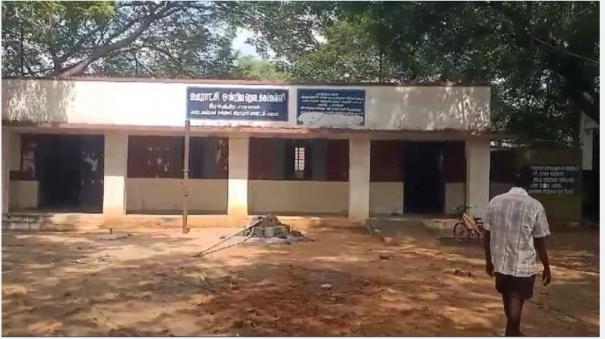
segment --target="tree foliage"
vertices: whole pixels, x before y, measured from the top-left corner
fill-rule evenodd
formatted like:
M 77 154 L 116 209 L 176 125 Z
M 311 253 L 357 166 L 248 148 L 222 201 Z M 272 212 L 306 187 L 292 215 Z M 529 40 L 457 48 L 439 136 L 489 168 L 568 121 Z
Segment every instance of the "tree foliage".
M 291 62 L 304 53 L 311 52 L 317 47 L 316 33 L 324 30 L 334 15 L 335 6 L 333 2 L 311 1 L 241 1 L 237 2 L 229 2 L 225 4 L 229 9 L 225 18 L 234 25 L 257 32 L 257 36 L 250 38 L 249 43 L 253 44 L 263 58 L 267 58 L 269 49 L 273 50 L 276 59 L 285 59 Z
M 219 19 L 225 7 L 223 3 L 203 2 L 110 2 L 106 1 L 90 2 L 9 2 L 2 2 L 3 71 L 5 75 L 54 76 L 71 76 L 86 73 L 102 73 L 110 75 L 201 76 L 228 73 L 233 61 L 230 45 L 235 32 Z
M 445 79 L 464 82 L 476 80 L 487 81 L 492 85 L 492 120 L 496 129 L 515 132 L 522 140 L 542 139 L 571 144 L 577 142 L 579 114 L 583 112 L 599 122 L 599 4 L 595 2 L 345 2 L 299 1 L 262 2 L 99 1 L 85 2 L 6 2 L 2 3 L 3 75 L 54 76 L 97 74 L 123 76 L 188 77 L 236 77 L 353 82 L 425 82 Z M 241 57 L 236 63 L 231 44 L 238 26 L 256 33 L 248 42 L 256 46 L 263 59 L 268 59 L 270 49 L 275 55 L 271 62 Z
M 383 53 L 376 47 L 372 36 L 364 24 L 360 25 L 347 21 L 338 21 L 327 29 L 324 36 L 328 43 L 321 44 L 311 53 L 305 53 L 295 60 L 291 68 L 292 76 L 297 79 L 310 79 L 319 81 L 364 82 L 371 82 L 382 81 L 381 76 L 388 67 Z
M 232 77 L 244 79 L 267 80 L 287 80 L 291 77 L 287 72 L 279 68 L 276 64 L 264 59 L 259 59 L 253 56 L 247 55 L 237 57 L 232 74 Z
M 374 2 L 342 2 L 333 4 L 331 16 L 316 19 L 319 23 L 312 29 L 323 28 L 319 33 L 327 40 L 323 43 L 318 41 L 304 49 L 295 48 L 279 39 L 266 39 L 270 46 L 288 57 L 292 74 L 303 79 L 404 82 L 420 82 L 444 79 L 465 82 L 476 80 L 489 81 L 492 88 L 492 114 L 496 129 L 514 131 L 522 140 L 543 139 L 572 144 L 577 142 L 579 113 L 583 112 L 599 122 L 599 5 L 595 2 Z M 294 7 L 281 7 L 278 14 L 283 17 L 297 18 L 327 3 L 303 2 Z M 277 28 L 279 23 L 257 23 L 251 27 L 258 31 L 260 37 Z M 296 40 L 301 26 L 294 25 L 295 29 L 280 26 L 281 34 Z M 261 21 L 265 17 L 274 17 L 277 9 L 268 6 L 262 15 L 256 17 Z M 310 34 L 308 30 L 302 34 L 307 38 Z

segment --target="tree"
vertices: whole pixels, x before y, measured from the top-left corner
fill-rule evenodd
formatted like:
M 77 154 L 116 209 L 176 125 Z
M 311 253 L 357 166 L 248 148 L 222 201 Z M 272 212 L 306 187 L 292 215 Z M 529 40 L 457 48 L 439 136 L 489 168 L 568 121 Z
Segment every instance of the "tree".
M 375 82 L 387 80 L 424 82 L 445 79 L 464 82 L 479 80 L 490 81 L 492 89 L 492 114 L 495 128 L 515 132 L 522 140 L 543 139 L 568 144 L 577 143 L 579 114 L 583 112 L 598 122 L 599 104 L 599 72 L 598 2 L 386 2 L 374 1 L 370 2 L 341 2 L 333 5 L 330 16 L 310 16 L 319 5 L 311 2 L 298 2 L 295 6 L 267 7 L 256 9 L 264 13 L 256 14 L 257 23 L 251 27 L 258 31 L 260 39 L 271 34 L 271 30 L 280 29 L 280 35 L 288 35 L 295 41 L 300 34 L 306 39 L 313 34 L 325 37 L 326 43 L 316 42 L 303 49 L 278 39 L 265 39 L 264 43 L 288 57 L 292 74 L 300 78 L 339 79 L 348 73 L 360 76 L 358 80 Z M 278 15 L 290 18 L 303 18 L 300 23 L 284 27 L 272 22 L 262 23 L 263 18 L 274 18 Z M 350 33 L 341 35 L 334 33 L 346 29 Z M 357 44 L 357 39 L 365 36 L 363 44 Z M 373 69 L 379 64 L 378 78 Z M 359 55 L 360 49 L 366 51 L 366 55 Z M 312 18 L 317 24 L 306 23 Z
M 277 65 L 267 60 L 255 58 L 254 56 L 244 55 L 238 57 L 235 62 L 235 66 L 232 73 L 234 77 L 245 79 L 270 80 L 286 80 L 289 78 L 289 74 L 284 71 L 279 69 Z
M 225 28 L 219 18 L 225 4 L 217 2 L 183 2 L 175 1 L 153 2 L 99 2 L 3 2 L 3 71 L 5 75 L 53 76 L 67 77 L 90 72 L 106 71 L 111 74 L 132 73 L 154 75 L 169 75 L 195 76 L 228 72 L 233 60 L 230 49 L 230 43 L 234 33 L 232 29 Z
M 236 26 L 245 28 L 258 33 L 256 37 L 250 38 L 248 42 L 254 45 L 261 56 L 266 58 L 268 49 L 273 49 L 277 60 L 284 58 L 291 62 L 301 55 L 314 50 L 318 45 L 315 33 L 324 30 L 335 13 L 335 2 L 314 1 L 238 1 L 224 3 L 227 8 L 225 18 L 229 22 Z
M 320 45 L 311 53 L 303 54 L 294 61 L 291 68 L 291 72 L 294 78 L 299 79 L 322 81 L 361 82 L 383 82 L 385 74 L 389 73 L 387 63 L 381 50 L 374 43 L 367 23 L 363 24 L 356 24 L 346 21 L 338 21 L 325 30 L 325 39 L 329 42 Z
M 568 144 L 577 143 L 579 114 L 584 113 L 599 122 L 599 5 L 595 2 L 334 2 L 310 1 L 262 2 L 10 2 L 3 2 L 3 75 L 69 76 L 87 73 L 92 74 L 169 77 L 241 76 L 258 78 L 289 77 L 296 80 L 375 82 L 422 82 L 443 79 L 464 82 L 483 80 L 491 83 L 493 124 L 497 129 L 515 132 L 522 140 L 543 139 Z M 270 48 L 276 55 L 272 62 L 241 59 L 235 68 L 231 44 L 236 27 L 248 28 L 257 34 L 249 40 L 265 58 Z

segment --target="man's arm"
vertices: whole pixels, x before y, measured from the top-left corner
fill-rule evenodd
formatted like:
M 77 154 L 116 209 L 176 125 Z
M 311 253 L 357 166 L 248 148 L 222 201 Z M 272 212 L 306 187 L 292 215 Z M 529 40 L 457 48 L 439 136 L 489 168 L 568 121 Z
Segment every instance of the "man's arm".
M 486 271 L 488 275 L 493 276 L 494 268 L 491 255 L 491 249 L 490 245 L 491 241 L 491 236 L 490 232 L 492 225 L 492 214 L 491 201 L 488 206 L 487 211 L 485 217 L 483 228 L 484 228 L 484 248 L 486 264 Z
M 542 280 L 545 287 L 549 284 L 551 280 L 551 276 L 549 262 L 546 247 L 546 237 L 541 237 L 539 238 L 534 238 L 534 245 L 541 262 L 542 262 L 544 268 Z
M 486 271 L 488 275 L 493 276 L 494 267 L 492 261 L 491 254 L 490 239 L 491 241 L 490 235 L 490 231 L 485 230 L 484 233 L 484 248 L 486 264 Z
M 533 231 L 534 245 L 535 248 L 544 268 L 542 279 L 544 286 L 548 285 L 551 281 L 551 274 L 550 270 L 549 261 L 546 248 L 546 238 L 550 233 L 549 227 L 545 211 L 542 205 L 540 203 L 536 217 L 535 226 Z

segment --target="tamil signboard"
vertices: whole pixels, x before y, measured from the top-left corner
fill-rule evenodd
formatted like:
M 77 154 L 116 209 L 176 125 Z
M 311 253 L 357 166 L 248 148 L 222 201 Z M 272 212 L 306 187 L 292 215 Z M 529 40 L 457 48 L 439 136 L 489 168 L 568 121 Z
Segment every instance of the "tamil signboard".
M 579 166 L 573 165 L 530 165 L 533 173 L 533 179 L 528 192 L 531 194 L 556 195 L 575 195 L 577 192 L 577 182 L 579 175 Z
M 310 88 L 306 89 L 298 89 L 297 94 L 297 124 L 306 125 L 316 125 L 329 126 L 333 125 L 354 126 L 363 126 L 365 123 L 365 90 L 359 89 L 337 89 Z
M 198 87 L 187 87 L 187 119 L 239 120 L 284 121 L 288 121 L 288 91 L 284 89 L 260 88 L 220 88 Z

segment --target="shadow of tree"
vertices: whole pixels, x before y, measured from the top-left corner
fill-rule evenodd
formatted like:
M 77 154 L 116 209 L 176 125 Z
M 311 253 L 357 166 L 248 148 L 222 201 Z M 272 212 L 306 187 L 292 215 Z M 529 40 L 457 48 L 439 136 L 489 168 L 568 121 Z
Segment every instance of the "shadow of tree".
M 11 79 L 2 81 L 2 120 L 18 124 L 34 124 L 63 123 L 67 122 L 67 108 L 73 103 L 75 96 L 73 89 L 74 84 L 70 81 L 53 80 L 47 79 L 33 81 L 25 79 Z
M 499 296 L 493 290 L 492 281 L 482 275 L 482 256 L 473 249 L 444 248 L 412 239 L 395 246 L 385 246 L 378 240 L 364 234 L 336 229 L 310 230 L 309 236 L 320 239 L 316 242 L 285 245 L 245 244 L 201 258 L 193 258 L 192 254 L 215 243 L 221 235 L 232 234 L 232 229 L 195 229 L 186 236 L 173 231 L 135 232 L 128 238 L 112 241 L 96 240 L 97 233 L 35 233 L 3 232 L 3 335 L 178 335 L 193 336 L 219 334 L 262 335 L 376 335 L 490 335 L 503 326 Z M 541 312 L 530 316 L 526 324 L 529 334 L 588 335 L 598 333 L 598 308 L 578 306 L 573 318 L 565 318 L 565 306 L 549 304 L 547 296 L 535 300 L 551 306 L 542 310 L 536 305 L 529 305 Z M 576 294 L 583 299 L 598 296 L 598 277 L 592 282 L 579 273 L 557 283 L 557 289 L 581 288 L 584 292 Z M 462 277 L 450 273 L 454 267 L 472 271 L 474 277 Z M 559 319 L 544 317 L 553 309 L 563 309 Z M 590 312 L 596 312 L 596 324 L 590 322 L 595 316 Z M 388 255 L 389 259 L 381 259 L 380 254 Z M 562 292 L 551 289 L 551 295 Z M 330 289 L 321 287 L 330 283 Z
M 382 92 L 373 92 L 368 101 L 369 110 L 375 113 L 368 118 L 367 128 L 431 131 L 440 130 L 459 130 L 471 132 L 485 131 L 490 127 L 489 114 L 489 100 L 483 100 L 487 89 L 480 87 L 445 86 L 424 87 L 405 86 L 407 87 L 381 88 Z M 383 111 L 382 107 L 389 107 L 389 111 Z M 394 91 L 399 95 L 394 96 L 389 92 Z

